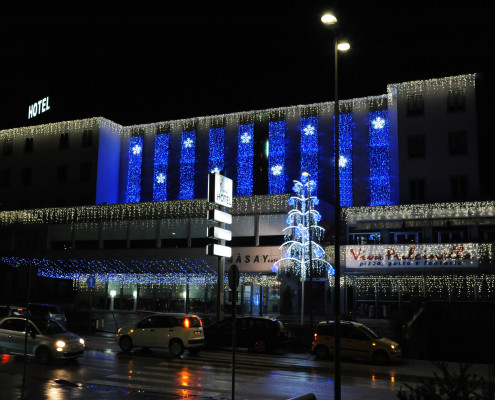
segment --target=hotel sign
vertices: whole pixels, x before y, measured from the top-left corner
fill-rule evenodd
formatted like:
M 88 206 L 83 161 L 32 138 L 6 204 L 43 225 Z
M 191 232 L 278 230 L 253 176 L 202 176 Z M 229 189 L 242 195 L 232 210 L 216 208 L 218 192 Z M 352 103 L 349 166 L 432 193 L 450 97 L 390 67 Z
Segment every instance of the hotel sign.
M 454 244 L 441 243 L 443 244 L 416 244 L 370 245 L 352 245 L 342 246 L 345 250 L 345 268 L 429 268 L 452 267 L 478 267 L 478 246 L 476 243 Z
M 233 184 L 232 180 L 218 173 L 210 173 L 208 183 L 208 201 L 215 204 L 226 207 L 231 208 L 232 206 Z
M 36 102 L 28 107 L 28 119 L 34 118 L 38 115 L 47 111 L 50 110 L 49 97 L 46 97 Z

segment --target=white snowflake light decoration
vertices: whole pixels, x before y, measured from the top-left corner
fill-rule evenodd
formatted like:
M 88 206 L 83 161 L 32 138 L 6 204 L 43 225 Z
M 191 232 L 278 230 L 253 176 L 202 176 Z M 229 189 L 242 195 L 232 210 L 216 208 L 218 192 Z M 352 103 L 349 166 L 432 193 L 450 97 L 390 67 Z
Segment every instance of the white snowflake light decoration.
M 142 147 L 136 144 L 132 149 L 133 155 L 139 155 L 141 153 L 142 149 Z
M 241 136 L 241 139 L 242 143 L 246 143 L 245 144 L 250 142 L 251 141 L 251 137 L 248 132 L 244 132 Z
M 377 130 L 382 129 L 385 127 L 386 121 L 381 117 L 376 117 L 372 122 L 373 128 Z
M 163 173 L 160 173 L 160 174 L 156 176 L 156 180 L 158 184 L 162 184 L 165 183 L 166 177 Z
M 315 134 L 315 127 L 313 125 L 309 124 L 303 128 L 303 132 L 306 136 L 310 136 Z
M 187 148 L 191 148 L 194 142 L 193 141 L 191 138 L 187 138 L 183 143 L 184 147 Z
M 281 174 L 283 170 L 283 166 L 281 165 L 276 165 L 271 168 L 271 170 L 272 174 L 277 176 Z

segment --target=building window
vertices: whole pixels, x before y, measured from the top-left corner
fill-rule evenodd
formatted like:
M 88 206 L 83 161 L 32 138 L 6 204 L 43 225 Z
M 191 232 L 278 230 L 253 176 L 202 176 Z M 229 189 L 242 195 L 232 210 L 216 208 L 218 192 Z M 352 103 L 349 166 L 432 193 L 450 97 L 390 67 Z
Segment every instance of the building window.
M 453 156 L 460 155 L 467 155 L 467 131 L 458 131 L 456 132 L 448 132 L 448 139 L 449 155 Z
M 448 112 L 453 112 L 464 111 L 465 109 L 465 96 L 463 90 L 449 90 L 449 93 L 447 99 L 447 108 Z
M 92 167 L 91 162 L 83 162 L 82 164 L 81 162 L 80 173 L 80 180 L 83 181 L 90 181 L 91 179 L 91 173 Z
M 467 199 L 468 188 L 467 177 L 465 176 L 454 176 L 456 177 L 451 177 L 451 190 L 452 198 L 454 201 Z
M 69 147 L 69 137 L 68 133 L 62 133 L 60 136 L 59 149 L 68 149 Z
M 13 143 L 12 138 L 5 138 L 3 144 L 3 155 L 5 156 L 14 154 L 13 153 Z
M 82 147 L 91 147 L 93 142 L 92 131 L 93 130 L 85 130 L 83 131 L 82 142 Z
M 68 164 L 62 164 L 57 166 L 57 183 L 63 183 L 67 181 Z
M 23 168 L 22 171 L 21 182 L 22 180 L 22 185 L 31 185 L 32 181 L 32 169 L 30 168 Z
M 407 114 L 408 116 L 419 115 L 423 115 L 424 111 L 424 103 L 422 94 L 416 94 L 412 95 L 408 95 L 407 102 Z
M 34 139 L 32 138 L 26 138 L 25 141 L 24 152 L 27 153 L 32 153 L 34 148 Z
M 413 136 L 408 136 L 407 139 L 408 157 L 411 158 L 425 157 L 426 153 L 425 148 L 426 150 L 425 141 L 425 135 L 415 135 Z
M 9 170 L 2 170 L 2 171 L 0 175 L 0 186 L 6 188 L 6 187 L 10 187 L 11 181 L 11 171 Z
M 425 180 L 423 179 L 417 179 L 415 180 L 411 180 L 410 183 L 410 192 L 411 200 L 415 202 L 418 201 L 424 201 L 425 199 Z

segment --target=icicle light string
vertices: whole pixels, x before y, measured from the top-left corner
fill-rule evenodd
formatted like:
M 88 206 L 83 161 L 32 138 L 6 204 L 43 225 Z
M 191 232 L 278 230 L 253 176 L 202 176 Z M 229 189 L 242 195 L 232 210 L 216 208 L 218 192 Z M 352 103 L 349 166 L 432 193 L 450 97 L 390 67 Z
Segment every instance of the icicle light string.
M 0 211 L 0 225 L 5 226 L 17 224 L 73 224 L 82 223 L 116 222 L 142 219 L 151 220 L 172 218 L 205 217 L 207 210 L 212 207 L 205 199 L 195 199 L 191 200 L 178 200 L 162 202 L 133 203 L 106 205 L 67 207 L 60 208 L 58 207 L 27 210 L 5 211 Z M 284 213 L 288 211 L 287 201 L 290 195 L 280 194 L 276 195 L 236 197 L 233 200 L 233 208 L 229 211 L 234 215 L 242 215 Z

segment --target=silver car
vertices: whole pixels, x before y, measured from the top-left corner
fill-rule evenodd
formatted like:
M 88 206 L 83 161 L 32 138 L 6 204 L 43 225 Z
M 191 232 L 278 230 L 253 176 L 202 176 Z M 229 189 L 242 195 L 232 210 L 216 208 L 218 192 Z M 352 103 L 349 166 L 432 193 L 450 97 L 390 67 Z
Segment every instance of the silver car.
M 46 364 L 53 359 L 73 359 L 83 355 L 85 348 L 84 340 L 77 335 L 68 331 L 56 321 L 40 317 L 31 317 L 27 322 L 27 355 L 35 357 L 41 364 Z M 24 355 L 26 338 L 26 319 L 18 317 L 10 317 L 0 320 L 0 353 L 4 353 L 16 355 Z

